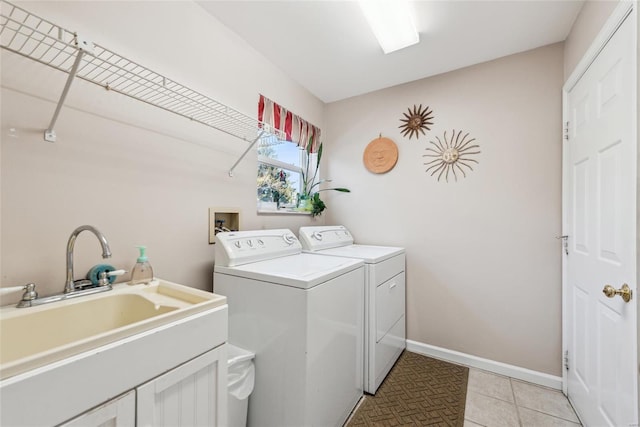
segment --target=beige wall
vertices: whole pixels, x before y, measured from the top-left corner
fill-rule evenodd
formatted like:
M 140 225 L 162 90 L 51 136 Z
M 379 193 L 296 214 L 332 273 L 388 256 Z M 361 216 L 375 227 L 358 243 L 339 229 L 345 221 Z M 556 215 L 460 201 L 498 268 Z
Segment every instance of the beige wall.
M 131 269 L 137 255 L 135 244 L 145 244 L 156 276 L 203 289 L 211 289 L 214 247 L 208 244 L 208 210 L 209 206 L 240 207 L 242 229 L 288 227 L 295 229 L 313 222 L 306 216 L 258 216 L 256 212 L 256 161 L 255 150 L 239 165 L 233 179 L 226 173 L 244 150 L 246 142 L 78 80 L 74 84 L 56 126 L 58 141 L 53 144 L 43 141 L 42 134 L 51 118 L 66 75 L 2 50 L 1 183 L 1 286 L 9 286 L 34 281 L 43 295 L 59 292 L 64 287 L 66 242 L 73 228 L 86 223 L 98 227 L 109 239 L 114 257 L 107 262 L 119 268 Z M 261 92 L 316 124 L 323 127 L 323 104 L 269 63 L 193 2 L 24 2 L 21 6 L 195 89 L 253 116 Z M 102 262 L 97 240 L 85 231 L 76 244 L 76 277 L 83 276 L 92 265 Z M 9 137 L 9 128 L 16 128 L 17 137 Z
M 577 17 L 571 30 L 565 42 L 564 65 L 564 79 L 567 80 L 586 51 L 612 12 L 618 4 L 618 0 L 607 0 L 603 1 L 586 1 Z
M 563 81 L 563 44 L 555 44 L 438 76 L 326 105 L 326 143 L 331 156 L 327 176 L 340 176 L 341 182 L 352 189 L 350 200 L 333 203 L 325 222 L 345 224 L 360 243 L 404 246 L 407 250 L 407 322 L 409 339 L 554 375 L 561 375 L 561 248 L 557 237 L 561 230 L 561 89 Z M 479 163 L 467 177 L 451 182 L 438 181 L 425 172 L 423 155 L 429 141 L 453 129 L 470 132 L 480 146 Z M 394 140 L 399 147 L 399 160 L 394 169 L 383 176 L 369 173 L 361 163 L 365 146 L 380 134 Z M 415 104 L 429 105 L 434 111 L 434 126 L 427 136 L 409 140 L 401 136 L 398 127 L 402 113 Z

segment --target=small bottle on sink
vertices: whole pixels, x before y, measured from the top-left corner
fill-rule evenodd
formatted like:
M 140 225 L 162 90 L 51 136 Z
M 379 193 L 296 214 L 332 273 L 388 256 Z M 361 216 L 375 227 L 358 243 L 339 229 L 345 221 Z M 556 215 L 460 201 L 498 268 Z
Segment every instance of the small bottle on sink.
M 131 278 L 131 285 L 142 284 L 149 284 L 153 279 L 153 271 L 151 266 L 146 255 L 146 246 L 137 246 L 140 252 L 139 256 L 136 263 L 133 268 Z

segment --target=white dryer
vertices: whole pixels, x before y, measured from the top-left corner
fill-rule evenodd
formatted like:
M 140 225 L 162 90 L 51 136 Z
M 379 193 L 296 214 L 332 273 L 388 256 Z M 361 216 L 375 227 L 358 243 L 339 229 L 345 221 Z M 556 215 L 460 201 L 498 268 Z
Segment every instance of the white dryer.
M 364 392 L 374 394 L 406 346 L 405 311 L 406 301 L 405 278 L 405 248 L 354 244 L 353 235 L 343 226 L 300 227 L 299 236 L 304 252 L 348 258 L 362 259 L 365 263 L 365 339 L 364 362 Z
M 363 394 L 364 275 L 363 260 L 329 257 L 302 252 L 300 242 L 289 229 L 225 232 L 216 234 L 216 261 L 214 271 L 214 291 L 227 297 L 229 309 L 229 343 L 255 352 L 255 387 L 249 399 L 248 426 L 342 426 Z

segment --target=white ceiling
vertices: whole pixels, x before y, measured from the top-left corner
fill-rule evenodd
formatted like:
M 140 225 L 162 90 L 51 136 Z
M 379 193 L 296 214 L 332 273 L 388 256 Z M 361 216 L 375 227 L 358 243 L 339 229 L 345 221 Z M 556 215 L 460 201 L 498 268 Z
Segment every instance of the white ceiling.
M 582 0 L 487 1 L 483 0 L 453 1 L 412 1 L 421 42 L 411 47 L 385 55 L 379 46 L 356 1 L 294 1 L 206 1 L 198 1 L 203 8 L 240 36 L 270 61 L 324 102 L 331 102 L 434 75 L 557 42 L 565 40 L 582 5 Z

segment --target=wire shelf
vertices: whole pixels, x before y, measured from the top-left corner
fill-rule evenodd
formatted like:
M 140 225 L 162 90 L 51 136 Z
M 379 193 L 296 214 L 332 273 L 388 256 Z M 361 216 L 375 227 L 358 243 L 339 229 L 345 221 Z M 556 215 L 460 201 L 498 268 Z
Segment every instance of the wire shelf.
M 185 86 L 99 45 L 94 43 L 92 51 L 85 52 L 78 67 L 75 76 L 104 88 L 146 103 L 250 142 L 254 142 L 262 133 L 284 137 L 280 131 L 267 124 L 260 122 L 201 93 Z M 72 32 L 33 14 L 4 0 L 0 0 L 0 47 L 69 74 L 79 53 L 79 36 Z

